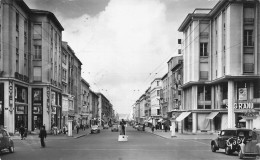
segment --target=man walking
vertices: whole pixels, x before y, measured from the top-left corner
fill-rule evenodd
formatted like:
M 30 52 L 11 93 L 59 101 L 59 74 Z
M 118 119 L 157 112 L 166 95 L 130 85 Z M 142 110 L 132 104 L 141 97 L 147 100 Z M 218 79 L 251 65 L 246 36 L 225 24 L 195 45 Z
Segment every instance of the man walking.
M 21 136 L 21 140 L 23 140 L 25 131 L 25 129 L 22 124 L 19 129 L 19 132 Z
M 41 146 L 44 147 L 45 147 L 44 137 L 46 140 L 47 134 L 44 126 L 42 126 L 39 134 L 39 138 L 41 139 Z

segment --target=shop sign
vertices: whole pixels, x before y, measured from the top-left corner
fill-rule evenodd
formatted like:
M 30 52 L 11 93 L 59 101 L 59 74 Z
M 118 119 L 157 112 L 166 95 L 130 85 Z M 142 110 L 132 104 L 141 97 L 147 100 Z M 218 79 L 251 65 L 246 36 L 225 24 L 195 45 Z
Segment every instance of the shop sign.
M 16 114 L 24 114 L 25 112 L 25 107 L 23 106 L 16 106 Z
M 247 88 L 239 88 L 239 100 L 247 100 Z
M 234 109 L 253 109 L 254 107 L 253 103 L 234 103 Z M 227 107 L 226 108 L 228 109 L 228 104 L 226 104 Z
M 9 81 L 9 110 L 12 111 L 13 111 L 13 81 Z
M 49 114 L 50 108 L 50 87 L 48 85 L 47 90 L 47 111 Z

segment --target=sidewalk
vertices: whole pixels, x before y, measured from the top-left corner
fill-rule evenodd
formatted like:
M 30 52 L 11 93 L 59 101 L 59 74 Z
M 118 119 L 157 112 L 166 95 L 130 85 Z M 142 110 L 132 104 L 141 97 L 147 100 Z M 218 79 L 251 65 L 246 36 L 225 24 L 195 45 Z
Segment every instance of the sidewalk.
M 162 130 L 154 130 L 154 132 L 152 132 L 150 128 L 146 128 L 145 131 L 145 132 L 159 136 L 165 138 L 174 140 L 175 139 L 194 139 L 192 140 L 203 139 L 210 140 L 215 138 L 217 137 L 217 133 L 206 133 L 208 132 L 203 133 L 191 134 L 193 133 L 187 134 L 189 133 L 182 133 L 184 134 L 178 133 L 176 131 L 175 136 L 176 137 L 171 137 L 171 131 L 168 131 L 166 132 Z
M 73 139 L 74 137 L 74 139 L 82 137 L 87 135 L 90 134 L 90 130 L 92 129 L 89 128 L 85 130 L 80 129 L 78 134 L 76 133 L 76 129 L 72 130 L 72 136 L 68 136 L 67 134 L 63 134 L 63 133 L 56 135 L 51 134 L 47 134 L 47 139 L 71 139 L 69 138 Z M 33 134 L 28 134 L 26 139 L 33 139 L 38 138 L 39 133 L 31 133 Z M 12 136 L 10 137 L 13 139 L 21 139 L 20 135 L 17 133 Z

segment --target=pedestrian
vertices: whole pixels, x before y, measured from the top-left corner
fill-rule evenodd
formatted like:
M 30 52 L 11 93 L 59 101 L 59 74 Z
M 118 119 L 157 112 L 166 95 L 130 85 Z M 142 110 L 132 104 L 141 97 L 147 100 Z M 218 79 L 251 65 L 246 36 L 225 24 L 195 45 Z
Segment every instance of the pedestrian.
M 24 135 L 23 139 L 27 138 L 28 129 L 26 127 L 25 129 Z
M 164 129 L 166 133 L 167 131 L 167 126 L 168 125 L 164 124 Z
M 143 124 L 143 131 L 145 131 L 145 124 Z
M 155 128 L 153 124 L 151 128 L 152 130 L 152 132 L 154 132 L 154 128 Z
M 19 132 L 21 136 L 21 140 L 23 140 L 24 136 L 25 129 L 22 124 L 19 129 Z
M 77 135 L 79 132 L 80 126 L 78 122 L 76 125 Z
M 120 135 L 125 135 L 125 122 L 123 118 L 122 121 L 120 123 L 121 128 Z
M 45 144 L 44 139 L 46 139 L 47 135 L 46 131 L 44 126 L 42 126 L 39 134 L 39 137 L 41 141 L 41 147 L 45 147 Z
M 83 129 L 85 132 L 86 126 L 86 124 L 83 125 Z

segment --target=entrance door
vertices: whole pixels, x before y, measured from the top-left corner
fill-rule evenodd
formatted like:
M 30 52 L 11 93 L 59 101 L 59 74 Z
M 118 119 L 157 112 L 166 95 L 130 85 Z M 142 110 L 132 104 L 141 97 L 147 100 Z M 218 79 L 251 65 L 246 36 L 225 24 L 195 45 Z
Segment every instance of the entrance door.
M 16 114 L 15 117 L 15 128 L 18 132 L 19 130 L 19 129 L 21 126 L 22 124 L 26 129 L 28 126 L 28 120 L 27 122 L 28 116 L 25 114 Z
M 33 116 L 32 131 L 36 130 L 40 130 L 41 126 L 43 126 L 42 115 L 36 115 L 34 114 Z

